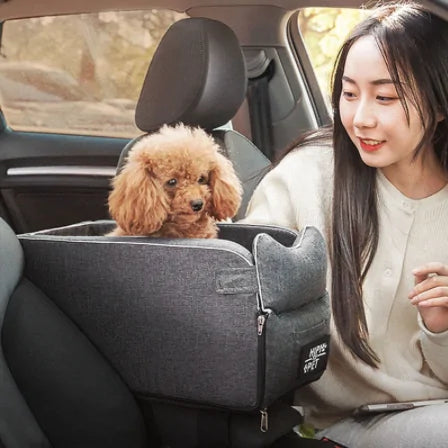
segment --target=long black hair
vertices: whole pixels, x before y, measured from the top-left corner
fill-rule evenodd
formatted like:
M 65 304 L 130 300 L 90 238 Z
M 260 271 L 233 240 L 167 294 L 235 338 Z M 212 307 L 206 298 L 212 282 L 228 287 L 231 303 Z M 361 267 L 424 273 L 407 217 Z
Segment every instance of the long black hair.
M 353 44 L 363 36 L 373 36 L 384 58 L 392 80 L 395 85 L 409 124 L 408 101 L 416 108 L 424 130 L 423 137 L 413 152 L 415 158 L 426 146 L 432 145 L 444 169 L 448 172 L 448 27 L 444 20 L 433 15 L 418 4 L 407 2 L 378 7 L 372 15 L 357 26 L 343 45 L 337 57 L 332 79 L 333 133 L 334 157 L 334 191 L 332 213 L 332 238 L 330 249 L 332 272 L 332 308 L 335 325 L 342 340 L 354 355 L 373 367 L 377 366 L 379 359 L 368 343 L 368 328 L 362 300 L 362 290 L 363 282 L 374 257 L 378 241 L 378 222 L 376 180 L 376 169 L 364 164 L 356 148 L 342 125 L 339 108 L 342 86 L 342 78 L 348 53 Z
M 368 330 L 362 297 L 363 282 L 375 255 L 378 241 L 378 221 L 376 179 L 376 169 L 363 163 L 358 151 L 346 131 L 341 121 L 339 106 L 342 89 L 342 79 L 348 52 L 357 40 L 365 36 L 373 36 L 383 56 L 392 80 L 395 85 L 409 124 L 408 101 L 416 108 L 424 129 L 423 137 L 414 150 L 414 159 L 427 145 L 432 145 L 444 169 L 448 173 L 448 24 L 442 19 L 432 14 L 419 4 L 411 2 L 400 2 L 378 6 L 370 16 L 355 27 L 339 51 L 332 76 L 332 91 L 333 125 L 301 136 L 284 151 L 283 156 L 298 146 L 310 144 L 329 144 L 333 139 L 334 155 L 334 187 L 332 211 L 332 227 L 330 247 L 332 274 L 331 292 L 333 317 L 339 336 L 353 355 L 375 368 L 380 360 L 368 343 Z

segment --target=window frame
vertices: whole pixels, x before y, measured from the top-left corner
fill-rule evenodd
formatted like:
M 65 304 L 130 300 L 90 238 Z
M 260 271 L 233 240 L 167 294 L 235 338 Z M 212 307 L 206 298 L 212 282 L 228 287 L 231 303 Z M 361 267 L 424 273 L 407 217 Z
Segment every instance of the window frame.
M 324 126 L 332 124 L 332 117 L 331 112 L 325 101 L 323 93 L 318 82 L 316 74 L 310 58 L 302 35 L 298 23 L 298 17 L 302 9 L 299 9 L 294 12 L 289 19 L 287 26 L 287 33 L 288 41 L 299 70 L 300 74 L 308 91 L 308 95 L 312 103 L 319 126 Z

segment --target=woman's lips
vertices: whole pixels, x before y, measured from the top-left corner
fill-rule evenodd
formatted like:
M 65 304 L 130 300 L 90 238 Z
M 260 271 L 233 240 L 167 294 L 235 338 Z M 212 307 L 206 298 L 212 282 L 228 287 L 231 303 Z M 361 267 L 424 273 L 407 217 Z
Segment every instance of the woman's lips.
M 378 150 L 384 145 L 385 141 L 382 141 L 370 139 L 365 139 L 359 138 L 362 149 L 369 152 L 373 152 Z

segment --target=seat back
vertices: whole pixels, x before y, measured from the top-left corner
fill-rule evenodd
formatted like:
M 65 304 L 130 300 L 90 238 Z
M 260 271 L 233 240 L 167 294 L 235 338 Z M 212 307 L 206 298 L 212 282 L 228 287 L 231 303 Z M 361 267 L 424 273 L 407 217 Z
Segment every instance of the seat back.
M 22 249 L 14 233 L 4 221 L 0 218 L 0 343 L 0 443 L 9 448 L 19 448 L 31 446 L 46 448 L 51 446 L 46 437 L 37 423 L 15 381 L 7 364 L 3 350 L 4 343 L 2 339 L 5 316 L 10 299 L 22 276 L 24 260 Z
M 205 18 L 190 18 L 181 20 L 172 25 L 162 39 L 149 67 L 136 108 L 135 120 L 138 127 L 145 133 L 155 132 L 164 124 L 173 124 L 181 122 L 187 125 L 200 127 L 211 133 L 220 145 L 224 154 L 232 161 L 243 186 L 243 197 L 242 204 L 236 218 L 243 217 L 249 200 L 257 183 L 270 166 L 270 162 L 254 144 L 234 130 L 215 129 L 228 123 L 236 113 L 244 100 L 246 92 L 247 80 L 244 58 L 236 36 L 228 26 L 218 21 Z M 127 144 L 122 153 L 117 167 L 120 171 L 129 151 L 140 137 Z
M 11 229 L 0 218 L 0 332 L 1 336 L 0 363 L 0 439 L 7 448 L 37 447 L 42 448 L 119 448 L 123 447 L 144 448 L 147 444 L 145 424 L 134 398 L 117 373 L 73 322 L 39 289 L 22 275 L 24 260 L 23 252 L 18 240 Z M 45 268 L 45 275 L 52 276 L 51 270 Z

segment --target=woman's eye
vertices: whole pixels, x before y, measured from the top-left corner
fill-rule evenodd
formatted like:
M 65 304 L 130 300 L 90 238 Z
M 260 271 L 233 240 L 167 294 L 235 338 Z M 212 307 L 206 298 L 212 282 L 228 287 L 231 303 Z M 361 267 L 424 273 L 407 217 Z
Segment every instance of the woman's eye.
M 355 98 L 356 95 L 352 92 L 348 91 L 343 91 L 342 93 L 343 97 L 347 99 L 351 99 Z
M 167 185 L 171 187 L 175 186 L 177 183 L 177 179 L 174 178 L 169 180 L 166 182 L 166 186 Z
M 389 102 L 394 100 L 398 98 L 394 97 L 391 97 L 379 95 L 376 97 L 378 101 L 383 102 Z
M 207 178 L 204 176 L 200 176 L 198 180 L 198 183 L 201 184 L 206 184 L 207 182 Z

